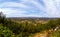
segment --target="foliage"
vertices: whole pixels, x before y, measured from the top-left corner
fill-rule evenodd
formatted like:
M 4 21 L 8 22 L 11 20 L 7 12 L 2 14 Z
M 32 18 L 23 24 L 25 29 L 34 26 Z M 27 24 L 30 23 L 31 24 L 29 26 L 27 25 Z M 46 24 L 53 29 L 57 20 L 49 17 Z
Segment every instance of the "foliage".
M 18 23 L 9 19 L 7 19 L 4 17 L 2 18 L 0 18 L 0 37 L 27 37 L 32 34 L 46 30 L 53 29 L 57 26 L 59 26 L 60 24 L 60 19 L 54 20 L 49 20 L 47 23 L 43 24 L 34 22 L 34 20 L 32 20 L 31 19 L 32 23 L 27 23 L 30 21 L 25 21 L 21 23 L 22 22 Z M 60 33 L 59 33 L 58 32 L 60 31 L 56 32 L 58 33 L 58 35 L 55 36 L 58 36 L 60 34 Z M 53 37 L 55 35 L 54 33 Z
M 0 26 L 0 37 L 14 37 L 15 36 L 12 31 L 7 28 L 8 27 L 3 27 L 1 23 Z
M 53 35 L 50 37 L 60 37 L 60 30 L 57 31 L 51 34 Z

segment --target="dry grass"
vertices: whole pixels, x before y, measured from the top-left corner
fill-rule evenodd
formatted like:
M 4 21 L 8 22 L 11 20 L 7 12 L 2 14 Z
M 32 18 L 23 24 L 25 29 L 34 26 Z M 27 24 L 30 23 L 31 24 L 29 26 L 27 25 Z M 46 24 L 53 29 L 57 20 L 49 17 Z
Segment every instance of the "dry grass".
M 34 36 L 32 37 L 50 37 L 50 33 L 51 34 L 53 30 L 52 29 L 50 30 L 45 31 L 38 33 L 34 34 Z

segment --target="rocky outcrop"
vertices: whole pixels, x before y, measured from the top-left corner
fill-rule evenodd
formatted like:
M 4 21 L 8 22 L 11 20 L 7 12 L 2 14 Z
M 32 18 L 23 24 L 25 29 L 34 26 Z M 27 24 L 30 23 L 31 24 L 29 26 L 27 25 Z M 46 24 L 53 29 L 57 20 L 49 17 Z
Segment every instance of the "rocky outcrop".
M 60 25 L 58 26 L 54 29 L 54 32 L 60 29 Z

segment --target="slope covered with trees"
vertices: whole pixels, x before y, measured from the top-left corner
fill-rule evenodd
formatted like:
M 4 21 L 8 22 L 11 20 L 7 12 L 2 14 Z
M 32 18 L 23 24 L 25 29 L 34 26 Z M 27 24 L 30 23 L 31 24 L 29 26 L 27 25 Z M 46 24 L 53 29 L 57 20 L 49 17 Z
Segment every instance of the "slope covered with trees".
M 7 18 L 4 16 L 0 16 L 0 37 L 27 37 L 31 36 L 32 37 L 33 34 L 44 31 L 44 30 L 48 30 L 53 29 L 53 30 L 58 26 L 60 25 L 60 19 L 54 20 L 50 20 L 46 23 L 45 24 L 39 23 L 33 22 L 35 23 L 31 22 L 33 23 L 29 23 L 26 21 L 18 23 L 14 21 L 12 21 L 12 20 Z M 35 20 L 30 20 L 33 21 Z M 37 20 L 37 22 L 38 22 L 38 21 Z

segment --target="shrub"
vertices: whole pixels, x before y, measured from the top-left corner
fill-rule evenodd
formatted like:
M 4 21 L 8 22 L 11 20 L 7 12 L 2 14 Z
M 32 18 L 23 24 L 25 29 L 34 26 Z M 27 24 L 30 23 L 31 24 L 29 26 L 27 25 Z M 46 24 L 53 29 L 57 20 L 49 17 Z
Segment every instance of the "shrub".
M 60 37 L 60 30 L 57 31 L 53 33 L 52 33 L 51 37 Z
M 3 27 L 0 23 L 0 37 L 13 37 L 14 33 L 13 35 L 13 32 L 6 27 Z

